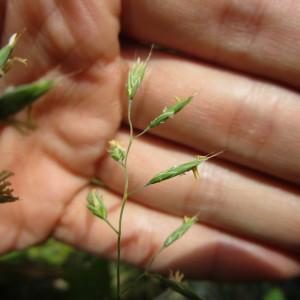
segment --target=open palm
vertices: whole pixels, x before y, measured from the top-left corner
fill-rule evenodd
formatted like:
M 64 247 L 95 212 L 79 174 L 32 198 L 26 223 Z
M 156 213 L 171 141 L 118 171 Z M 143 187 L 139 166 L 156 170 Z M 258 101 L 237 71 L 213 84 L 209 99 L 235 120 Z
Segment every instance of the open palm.
M 19 55 L 29 60 L 28 67 L 16 68 L 9 73 L 3 85 L 28 82 L 41 77 L 60 78 L 56 87 L 34 106 L 33 115 L 39 128 L 25 137 L 11 127 L 2 127 L 0 138 L 1 169 L 13 170 L 16 175 L 13 180 L 16 192 L 22 200 L 12 204 L 2 205 L 0 209 L 0 251 L 4 252 L 38 243 L 52 236 L 79 247 L 110 257 L 114 257 L 116 240 L 113 232 L 87 211 L 85 198 L 90 187 L 89 181 L 94 175 L 99 177 L 110 187 L 101 191 L 110 210 L 110 218 L 113 223 L 117 220 L 123 181 L 121 171 L 116 164 L 107 158 L 106 147 L 108 141 L 116 137 L 126 144 L 127 128 L 120 129 L 122 118 L 126 115 L 124 86 L 127 67 L 139 46 L 133 47 L 124 42 L 121 50 L 119 31 L 143 40 L 143 29 L 138 27 L 139 14 L 131 16 L 132 1 L 123 1 L 125 12 L 121 23 L 121 2 L 108 0 L 70 1 L 39 0 L 15 1 L 1 1 L 3 18 L 2 41 L 6 41 L 10 34 L 26 29 L 18 45 Z M 160 130 L 154 131 L 155 136 L 139 140 L 132 152 L 131 163 L 132 186 L 141 185 L 152 175 L 171 165 L 190 160 L 192 147 L 195 151 L 226 150 L 225 157 L 229 162 L 210 163 L 203 171 L 203 180 L 195 182 L 188 176 L 135 195 L 126 210 L 122 254 L 127 261 L 144 266 L 164 239 L 180 223 L 181 215 L 199 212 L 206 224 L 198 224 L 192 229 L 183 248 L 180 242 L 157 261 L 155 267 L 162 270 L 179 268 L 190 275 L 226 277 L 279 277 L 297 274 L 300 269 L 298 260 L 299 238 L 292 234 L 286 236 L 281 232 L 297 230 L 296 211 L 300 212 L 298 191 L 293 187 L 300 182 L 293 174 L 300 173 L 285 161 L 278 163 L 265 158 L 261 151 L 266 136 L 271 129 L 262 125 L 263 131 L 258 134 L 253 131 L 243 138 L 241 122 L 244 116 L 251 123 L 254 117 L 242 110 L 229 122 L 234 109 L 224 108 L 222 120 L 218 113 L 219 107 L 224 107 L 216 94 L 209 96 L 216 99 L 214 106 L 196 97 L 192 107 Z M 198 78 L 204 75 L 207 85 L 216 77 L 220 86 L 233 83 L 243 86 L 234 96 L 239 99 L 250 86 L 251 79 L 174 55 L 159 53 L 154 56 L 149 76 L 137 100 L 134 116 L 136 126 L 141 129 L 175 96 L 188 96 L 199 89 Z M 279 230 L 270 227 L 273 218 L 293 218 Z M 164 35 L 156 40 L 146 27 L 145 40 L 164 43 Z M 233 187 L 230 191 L 220 184 L 229 173 Z M 211 123 L 211 128 L 198 129 L 200 119 Z M 261 196 L 276 204 L 271 210 L 267 203 L 257 202 Z M 141 15 L 147 15 L 147 1 L 141 1 Z M 244 139 L 241 145 L 254 150 L 249 154 L 239 148 L 239 139 Z M 180 46 L 166 39 L 166 46 L 180 50 Z M 247 166 L 268 175 L 257 174 L 240 166 Z M 288 91 L 278 91 L 288 95 L 291 103 L 296 96 Z M 218 130 L 231 136 L 225 143 L 226 135 L 219 139 Z M 265 219 L 256 221 L 252 208 Z M 275 145 L 264 151 L 270 154 L 276 149 Z M 294 215 L 290 216 L 288 211 L 293 205 Z M 279 209 L 284 202 L 275 201 L 286 201 L 290 204 Z M 240 198 L 245 199 L 242 206 L 237 202 Z M 233 215 L 236 207 L 240 215 Z M 277 88 L 270 87 L 270 94 Z M 240 132 L 233 127 L 241 126 Z M 281 177 L 288 182 L 282 184 Z M 291 85 L 297 85 L 291 78 Z M 244 105 L 250 106 L 248 99 Z M 270 179 L 269 174 L 278 179 Z
M 122 89 L 118 39 L 118 7 L 114 5 L 85 5 L 83 1 L 67 1 L 65 5 L 56 5 L 54 1 L 39 1 L 25 2 L 24 1 L 7 2 L 3 40 L 12 32 L 18 32 L 26 28 L 18 46 L 22 56 L 28 58 L 29 64 L 26 68 L 22 67 L 9 74 L 7 81 L 19 82 L 30 81 L 47 75 L 53 78 L 60 78 L 54 91 L 48 94 L 41 103 L 35 106 L 33 114 L 39 128 L 25 137 L 12 128 L 4 127 L 1 133 L 1 144 L 2 168 L 14 170 L 16 174 L 14 181 L 16 192 L 23 200 L 11 205 L 3 206 L 1 212 L 1 230 L 6 237 L 2 246 L 3 251 L 17 247 L 21 247 L 44 240 L 56 230 L 67 211 L 73 210 L 76 197 L 84 197 L 89 179 L 95 175 L 97 164 L 105 152 L 107 141 L 113 137 L 120 124 L 121 116 L 120 100 Z M 77 215 L 69 226 L 74 227 L 84 211 Z M 71 74 L 78 71 L 77 75 Z

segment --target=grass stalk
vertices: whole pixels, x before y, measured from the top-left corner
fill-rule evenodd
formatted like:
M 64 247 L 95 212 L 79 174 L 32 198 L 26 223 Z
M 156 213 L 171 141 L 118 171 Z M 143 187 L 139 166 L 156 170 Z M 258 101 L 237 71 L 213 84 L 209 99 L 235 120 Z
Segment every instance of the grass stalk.
M 121 253 L 121 248 L 122 228 L 122 224 L 125 207 L 128 197 L 128 186 L 129 182 L 128 165 L 127 166 L 129 153 L 134 139 L 133 131 L 133 127 L 131 118 L 132 102 L 134 101 L 130 100 L 128 102 L 128 120 L 130 132 L 129 140 L 125 155 L 124 164 L 123 163 L 124 169 L 124 188 L 121 206 L 119 217 L 118 228 L 117 249 L 117 299 L 120 300 L 121 298 L 121 290 L 120 275 Z

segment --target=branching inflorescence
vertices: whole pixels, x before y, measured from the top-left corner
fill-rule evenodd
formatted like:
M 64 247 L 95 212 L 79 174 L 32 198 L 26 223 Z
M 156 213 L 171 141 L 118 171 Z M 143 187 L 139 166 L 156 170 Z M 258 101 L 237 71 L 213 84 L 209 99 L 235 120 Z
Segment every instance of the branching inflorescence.
M 144 78 L 151 54 L 151 52 L 144 62 L 139 57 L 130 69 L 128 75 L 126 87 L 128 99 L 128 110 L 127 115 L 129 127 L 129 140 L 126 148 L 122 147 L 118 141 L 114 140 L 109 142 L 109 146 L 108 153 L 112 159 L 116 161 L 123 169 L 124 173 L 124 187 L 118 222 L 118 227 L 111 224 L 108 218 L 108 212 L 104 203 L 103 197 L 94 189 L 90 191 L 87 197 L 88 204 L 87 207 L 93 214 L 107 223 L 116 234 L 117 242 L 117 299 L 121 299 L 122 293 L 120 283 L 121 242 L 122 236 L 122 229 L 124 209 L 128 200 L 129 193 L 128 188 L 129 181 L 128 166 L 128 158 L 133 142 L 153 128 L 162 124 L 179 112 L 192 101 L 193 95 L 183 99 L 175 98 L 176 102 L 172 105 L 165 108 L 160 115 L 153 119 L 143 131 L 135 135 L 134 133 L 131 115 L 132 108 L 135 96 Z M 155 259 L 160 253 L 179 239 L 197 222 L 198 216 L 187 217 L 185 216 L 182 224 L 167 237 L 161 247 L 149 262 L 144 273 L 133 282 L 135 283 L 144 276 L 151 276 L 159 280 L 165 284 L 170 288 L 192 299 L 201 299 L 182 282 L 182 275 L 178 276 L 172 276 L 169 278 L 162 277 L 161 275 L 153 274 L 149 272 L 151 266 Z M 199 178 L 198 166 L 212 156 L 202 156 L 198 155 L 195 159 L 177 166 L 174 166 L 154 176 L 140 188 L 145 188 L 149 186 L 174 177 L 185 174 L 190 171 L 193 173 L 195 178 Z
M 160 115 L 152 120 L 144 130 L 135 135 L 132 122 L 131 115 L 132 108 L 135 96 L 144 78 L 151 54 L 151 52 L 144 62 L 139 57 L 129 70 L 126 87 L 128 99 L 128 112 L 127 114 L 130 134 L 128 144 L 126 148 L 122 147 L 118 141 L 113 140 L 109 142 L 109 148 L 108 152 L 111 158 L 117 162 L 123 169 L 124 173 L 124 187 L 118 222 L 116 226 L 109 221 L 108 211 L 105 205 L 103 197 L 98 193 L 96 189 L 92 189 L 87 196 L 87 208 L 97 217 L 106 223 L 116 235 L 117 243 L 117 300 L 121 299 L 122 293 L 128 292 L 128 288 L 121 290 L 120 278 L 121 246 L 123 218 L 125 207 L 128 200 L 129 192 L 128 187 L 129 183 L 128 164 L 128 158 L 133 142 L 152 129 L 164 123 L 179 112 L 192 101 L 193 95 L 182 99 L 177 97 L 175 103 L 165 108 Z M 55 84 L 54 80 L 43 79 L 35 82 L 14 87 L 8 87 L 0 96 L 0 122 L 14 125 L 19 129 L 33 129 L 33 125 L 29 113 L 26 122 L 14 120 L 13 116 L 25 108 L 30 112 L 31 105 L 47 92 L 53 88 Z M 144 276 L 150 276 L 165 284 L 170 288 L 179 293 L 191 299 L 201 300 L 186 284 L 182 282 L 183 275 L 178 271 L 171 275 L 169 279 L 158 274 L 154 274 L 149 271 L 154 261 L 159 254 L 183 236 L 198 220 L 198 216 L 187 217 L 185 216 L 181 225 L 168 236 L 158 251 L 150 260 L 144 272 L 132 283 L 135 283 Z M 159 173 L 147 181 L 141 188 L 146 188 L 151 185 L 164 181 L 191 171 L 196 179 L 199 177 L 198 168 L 200 164 L 213 156 L 201 156 L 197 155 L 195 159 L 177 166 L 173 166 L 166 170 Z M 13 54 L 20 35 L 15 33 L 10 37 L 7 45 L 0 49 L 0 77 L 2 77 L 13 67 L 16 62 L 27 63 L 26 59 L 15 57 Z M 18 196 L 13 195 L 13 190 L 8 179 L 14 174 L 9 171 L 4 170 L 0 172 L 0 203 L 11 202 L 18 200 Z

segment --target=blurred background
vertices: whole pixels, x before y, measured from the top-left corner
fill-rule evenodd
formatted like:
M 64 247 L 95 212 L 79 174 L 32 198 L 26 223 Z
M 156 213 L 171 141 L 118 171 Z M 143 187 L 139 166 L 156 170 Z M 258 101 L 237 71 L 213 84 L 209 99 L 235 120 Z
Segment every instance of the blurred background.
M 13 252 L 0 258 L 0 287 L 1 293 L 0 300 L 33 300 L 38 299 L 48 300 L 52 299 L 79 300 L 114 299 L 115 289 L 115 263 L 98 257 L 88 253 L 79 251 L 65 244 L 50 239 L 44 244 L 21 251 Z M 274 282 L 264 282 L 237 284 L 223 282 L 219 283 L 207 281 L 188 281 L 189 286 L 195 290 L 197 294 L 205 300 L 300 300 L 300 277 L 291 280 Z M 135 285 L 125 296 L 125 300 L 155 299 L 159 300 L 163 299 L 182 300 L 186 298 L 168 289 L 154 279 L 145 279 Z M 122 281 L 125 285 L 141 273 L 138 269 L 122 264 Z

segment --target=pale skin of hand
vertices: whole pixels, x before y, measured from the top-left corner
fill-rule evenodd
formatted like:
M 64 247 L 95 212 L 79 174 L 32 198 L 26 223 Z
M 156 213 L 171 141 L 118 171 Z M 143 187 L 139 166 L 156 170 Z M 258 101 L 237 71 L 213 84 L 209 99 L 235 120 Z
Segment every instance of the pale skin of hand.
M 2 86 L 34 80 L 42 76 L 61 78 L 56 88 L 34 106 L 33 115 L 40 128 L 25 137 L 12 127 L 1 126 L 0 144 L 1 168 L 14 171 L 13 184 L 22 201 L 0 206 L 0 249 L 1 253 L 39 243 L 51 236 L 86 250 L 108 257 L 115 257 L 116 237 L 109 227 L 87 212 L 85 198 L 90 188 L 89 179 L 94 176 L 101 178 L 110 189 L 100 190 L 108 207 L 111 222 L 116 224 L 123 184 L 121 170 L 106 154 L 107 141 L 118 138 L 125 145 L 128 138 L 127 126 L 121 127 L 122 118 L 126 123 L 126 100 L 124 87 L 127 69 L 137 53 L 145 57 L 149 49 L 118 39 L 119 32 L 134 39 L 163 45 L 167 48 L 180 51 L 177 55 L 154 51 L 143 87 L 135 100 L 133 116 L 136 129 L 141 129 L 167 105 L 172 104 L 172 96 L 187 96 L 196 93 L 192 104 L 167 124 L 154 131 L 152 136 L 139 139 L 133 148 L 130 160 L 131 187 L 142 185 L 154 174 L 173 165 L 192 160 L 194 154 L 223 150 L 222 159 L 209 161 L 201 169 L 202 178 L 196 181 L 188 175 L 155 186 L 132 196 L 125 213 L 122 255 L 124 260 L 143 267 L 169 233 L 181 223 L 182 216 L 199 213 L 200 221 L 185 237 L 160 256 L 152 266 L 156 270 L 180 269 L 188 275 L 200 278 L 284 278 L 300 274 L 300 195 L 299 191 L 300 175 L 300 98 L 299 27 L 300 5 L 290 0 L 281 5 L 270 1 L 173 1 L 154 1 L 70 0 L 62 1 L 46 0 L 10 1 L 1 1 L 2 42 L 6 41 L 10 34 L 26 30 L 19 43 L 17 54 L 30 60 L 28 67 L 17 67 L 8 74 Z

